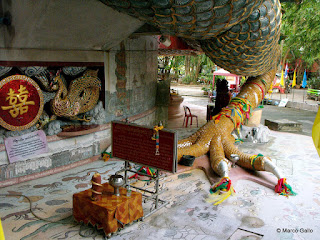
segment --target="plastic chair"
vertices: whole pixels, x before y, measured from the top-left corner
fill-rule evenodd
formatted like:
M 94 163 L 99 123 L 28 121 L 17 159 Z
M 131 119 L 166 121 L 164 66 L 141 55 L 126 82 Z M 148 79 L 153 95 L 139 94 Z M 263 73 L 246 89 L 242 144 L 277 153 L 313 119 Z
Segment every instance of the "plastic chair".
M 186 122 L 185 128 L 186 127 L 188 127 L 188 122 L 190 117 L 191 118 L 190 125 L 191 127 L 192 123 L 192 119 L 195 117 L 197 121 L 197 128 L 198 126 L 198 117 L 197 115 L 193 115 L 191 112 L 190 108 L 186 106 L 182 106 L 184 107 L 185 117 L 184 115 L 183 127 L 185 122 Z

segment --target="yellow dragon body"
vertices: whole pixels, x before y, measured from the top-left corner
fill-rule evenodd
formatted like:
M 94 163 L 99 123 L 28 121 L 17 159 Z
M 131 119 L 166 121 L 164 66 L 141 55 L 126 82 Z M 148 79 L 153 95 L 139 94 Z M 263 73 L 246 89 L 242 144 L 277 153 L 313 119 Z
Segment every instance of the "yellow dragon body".
M 59 89 L 57 93 L 51 103 L 51 107 L 52 111 L 55 116 L 68 118 L 72 120 L 90 121 L 90 118 L 85 117 L 80 119 L 77 115 L 82 114 L 89 111 L 95 107 L 99 98 L 99 94 L 101 87 L 101 83 L 97 75 L 99 70 L 87 70 L 81 77 L 77 78 L 71 82 L 68 89 L 67 88 L 64 83 L 63 76 L 61 75 L 61 71 L 59 71 L 54 79 L 54 81 L 58 83 Z

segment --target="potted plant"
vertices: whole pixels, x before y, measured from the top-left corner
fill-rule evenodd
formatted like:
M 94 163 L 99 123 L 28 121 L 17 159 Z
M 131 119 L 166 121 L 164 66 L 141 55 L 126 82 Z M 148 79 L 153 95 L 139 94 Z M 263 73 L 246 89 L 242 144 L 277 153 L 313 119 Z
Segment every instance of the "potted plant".
M 202 89 L 200 90 L 202 90 L 204 95 L 208 95 L 210 90 L 210 88 L 206 87 L 202 87 Z

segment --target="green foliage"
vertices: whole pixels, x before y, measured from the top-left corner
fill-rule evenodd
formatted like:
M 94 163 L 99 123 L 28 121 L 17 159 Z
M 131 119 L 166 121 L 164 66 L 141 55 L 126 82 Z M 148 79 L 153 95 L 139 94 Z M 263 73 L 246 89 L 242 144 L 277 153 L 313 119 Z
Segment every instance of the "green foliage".
M 243 85 L 246 81 L 247 79 L 245 77 L 241 77 L 240 82 L 240 86 L 244 86 Z
M 307 82 L 309 87 L 309 88 L 314 89 L 320 90 L 320 78 L 318 77 L 312 77 L 310 78 L 309 78 Z
M 204 54 L 193 56 L 188 56 L 189 62 L 187 67 L 186 56 L 158 56 L 159 60 L 164 63 L 164 68 L 167 73 L 170 73 L 171 79 L 175 79 L 179 78 L 179 75 L 189 73 L 182 79 L 182 83 L 187 84 L 193 83 L 194 84 L 201 83 L 205 83 L 212 79 L 212 72 L 215 66 L 215 64 Z M 188 72 L 186 68 L 190 68 Z
M 212 81 L 213 77 L 213 73 L 208 73 L 210 74 L 206 74 L 207 79 L 210 81 Z
M 226 80 L 226 77 L 225 76 L 215 75 L 215 79 L 214 86 L 211 88 L 216 89 L 216 84 L 219 79 L 224 80 Z
M 201 89 L 202 91 L 206 91 L 206 92 L 210 91 L 210 88 L 208 87 L 202 87 Z
M 216 75 L 215 78 L 215 80 L 221 79 L 222 80 L 227 78 L 224 76 Z
M 185 84 L 189 84 L 191 83 L 196 84 L 197 82 L 197 80 L 194 73 L 192 72 L 191 74 L 186 76 L 182 79 L 182 83 Z
M 298 4 L 294 2 L 286 2 L 282 3 L 282 7 L 284 11 L 282 22 L 281 34 L 285 36 L 282 55 L 289 53 L 294 58 L 293 60 L 300 58 L 307 64 L 307 67 L 309 67 L 316 61 L 320 60 L 320 43 L 319 39 L 320 33 L 320 0 L 305 0 Z
M 203 58 L 202 62 L 203 68 L 207 71 L 205 72 L 210 73 L 212 70 L 213 68 L 214 70 L 215 66 L 214 62 L 212 62 L 212 61 L 207 55 L 203 54 Z
M 184 56 L 159 56 L 158 59 L 162 62 L 164 63 L 164 69 L 168 72 L 172 72 L 172 73 L 177 75 L 184 65 Z
M 212 71 L 215 65 L 205 54 L 201 54 L 201 55 L 192 56 L 188 57 L 190 58 L 189 71 L 191 76 L 192 82 L 197 83 L 206 83 L 209 79 L 211 75 L 212 78 Z M 188 72 L 187 70 L 186 73 Z

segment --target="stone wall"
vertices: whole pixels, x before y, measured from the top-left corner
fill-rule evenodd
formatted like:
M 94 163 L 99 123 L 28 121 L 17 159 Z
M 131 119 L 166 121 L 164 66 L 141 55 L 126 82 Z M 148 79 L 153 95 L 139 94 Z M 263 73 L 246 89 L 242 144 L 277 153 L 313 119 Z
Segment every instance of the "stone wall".
M 66 138 L 55 136 L 47 137 L 49 152 L 32 158 L 10 164 L 4 164 L 0 165 L 0 187 L 11 185 L 49 175 L 53 174 L 97 160 L 101 159 L 101 153 L 111 145 L 111 123 L 108 124 L 100 125 L 99 129 L 95 132 L 81 136 Z M 155 118 L 155 108 L 154 108 L 128 119 L 129 121 L 140 125 L 152 126 Z M 1 162 L 9 163 L 3 145 L 0 145 L 0 151 Z
M 157 67 L 157 42 L 155 38 L 151 37 L 142 37 L 134 39 L 130 39 L 123 42 L 117 47 L 112 49 L 106 53 L 106 62 L 105 105 L 105 109 L 107 113 L 107 121 L 116 120 L 129 117 L 147 110 L 155 106 L 156 93 Z
M 49 152 L 32 158 L 10 164 L 7 157 L 4 144 L 0 144 L 0 187 L 2 187 L 52 174 L 97 160 L 102 152 L 111 144 L 111 135 L 110 122 L 113 120 L 122 120 L 128 118 L 129 121 L 139 124 L 149 126 L 154 126 L 156 115 L 156 110 L 155 103 L 156 99 L 157 77 L 157 42 L 155 38 L 151 37 L 141 37 L 134 39 L 127 39 L 114 48 L 109 51 L 100 53 L 103 58 L 104 74 L 104 89 L 102 89 L 104 94 L 105 124 L 100 125 L 98 130 L 82 136 L 63 138 L 56 135 L 51 136 L 47 136 Z M 36 62 L 36 57 L 28 60 Z M 18 58 L 13 62 L 19 62 Z

